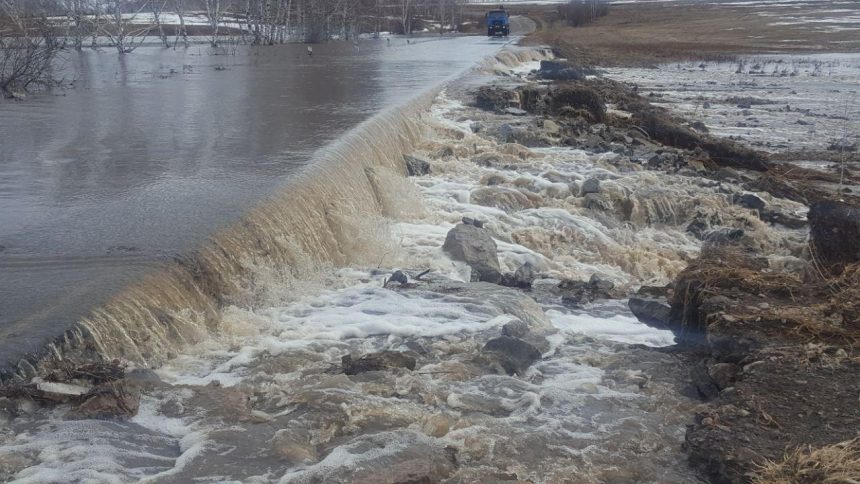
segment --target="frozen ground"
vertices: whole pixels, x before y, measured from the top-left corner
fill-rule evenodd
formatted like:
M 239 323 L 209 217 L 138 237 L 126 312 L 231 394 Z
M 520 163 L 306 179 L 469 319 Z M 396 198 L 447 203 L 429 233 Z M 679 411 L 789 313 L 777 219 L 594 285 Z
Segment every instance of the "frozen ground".
M 821 54 L 817 55 L 780 55 L 743 57 L 735 62 L 691 62 L 666 64 L 654 69 L 638 68 L 607 69 L 607 75 L 611 78 L 636 84 L 652 103 L 666 106 L 686 118 L 703 122 L 711 133 L 739 140 L 758 148 L 770 151 L 827 150 L 831 145 L 845 141 L 857 143 L 860 118 L 860 54 Z

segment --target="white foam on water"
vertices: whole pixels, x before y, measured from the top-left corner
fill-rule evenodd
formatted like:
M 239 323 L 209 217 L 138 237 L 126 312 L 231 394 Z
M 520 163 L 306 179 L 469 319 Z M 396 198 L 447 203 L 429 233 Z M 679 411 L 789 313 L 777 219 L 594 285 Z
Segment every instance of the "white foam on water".
M 580 333 L 599 338 L 630 344 L 643 344 L 649 346 L 670 346 L 674 344 L 674 334 L 670 331 L 655 329 L 643 324 L 634 317 L 619 314 L 609 317 L 597 317 L 586 314 L 572 314 L 551 310 L 547 313 L 554 325 L 560 330 Z

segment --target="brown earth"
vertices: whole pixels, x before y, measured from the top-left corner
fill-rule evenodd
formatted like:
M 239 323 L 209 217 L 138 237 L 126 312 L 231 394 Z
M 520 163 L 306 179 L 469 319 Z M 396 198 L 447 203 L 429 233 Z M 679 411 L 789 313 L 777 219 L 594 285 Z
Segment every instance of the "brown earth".
M 816 3 L 812 6 L 791 6 L 779 5 L 748 7 L 707 3 L 667 2 L 646 2 L 612 5 L 608 15 L 587 26 L 575 28 L 564 26 L 554 8 L 534 8 L 529 14 L 538 21 L 540 30 L 529 38 L 532 43 L 554 46 L 562 57 L 576 60 L 579 65 L 624 66 L 645 66 L 667 61 L 688 60 L 724 60 L 740 54 L 781 53 L 857 52 L 860 48 L 860 36 L 856 30 L 829 31 L 807 25 L 768 25 L 781 22 L 780 15 L 802 16 L 820 20 L 832 6 L 825 2 Z M 846 8 L 834 3 L 833 9 Z
M 685 448 L 691 465 L 709 482 L 771 484 L 834 482 L 860 482 L 860 288 L 860 264 L 850 261 L 839 272 L 830 272 L 813 250 L 806 251 L 804 268 L 770 269 L 765 255 L 737 243 L 729 248 L 708 248 L 681 273 L 669 291 L 670 317 L 659 323 L 672 329 L 682 343 L 673 350 L 688 354 L 689 381 L 707 404 L 688 427 Z M 801 26 L 767 26 L 768 21 L 748 8 L 697 4 L 679 8 L 677 2 L 613 5 L 610 15 L 587 27 L 571 28 L 561 25 L 551 8 L 532 13 L 542 26 L 530 42 L 552 45 L 558 54 L 572 60 L 574 70 L 587 66 L 647 65 L 681 59 L 721 60 L 741 54 L 843 52 L 860 50 L 860 39 L 855 32 L 825 32 Z M 741 172 L 742 187 L 813 206 L 821 202 L 860 207 L 860 198 L 833 190 L 840 179 L 857 186 L 856 153 L 825 153 L 819 157 L 804 153 L 767 154 L 696 131 L 693 124 L 649 103 L 632 87 L 599 78 L 591 80 L 554 81 L 547 90 L 549 97 L 559 90 L 588 87 L 606 102 L 632 114 L 629 118 L 608 117 L 604 124 L 635 139 L 637 130 L 648 135 L 639 141 L 674 148 L 681 159 L 673 164 L 649 164 L 649 169 L 683 171 L 696 167 L 697 176 L 719 180 L 728 166 Z M 851 163 L 844 173 L 818 171 L 794 166 L 778 161 L 818 159 Z M 560 125 L 577 125 L 577 118 L 594 124 L 580 109 L 545 111 Z M 761 212 L 762 220 L 803 228 L 804 221 L 774 219 Z M 845 240 L 844 254 L 858 254 L 858 240 Z M 767 13 L 777 14 L 782 7 L 761 7 Z M 642 297 L 654 297 L 643 290 Z

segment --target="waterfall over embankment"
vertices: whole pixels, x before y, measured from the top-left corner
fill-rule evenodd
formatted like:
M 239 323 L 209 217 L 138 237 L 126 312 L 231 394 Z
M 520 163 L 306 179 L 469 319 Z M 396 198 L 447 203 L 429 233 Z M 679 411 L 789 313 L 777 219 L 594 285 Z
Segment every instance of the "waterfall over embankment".
M 252 306 L 272 292 L 287 287 L 321 267 L 381 262 L 387 241 L 382 219 L 419 206 L 417 201 L 410 202 L 405 185 L 404 155 L 413 150 L 423 128 L 422 118 L 441 85 L 401 106 L 383 111 L 353 129 L 340 140 L 318 152 L 310 164 L 269 199 L 265 200 L 228 228 L 216 233 L 199 249 L 176 258 L 118 293 L 49 345 L 40 353 L 7 368 L 0 368 L 0 380 L 35 375 L 39 367 L 51 362 L 119 359 L 151 368 L 178 354 L 185 345 L 197 342 L 220 330 L 220 309 L 226 305 Z M 506 50 L 476 66 L 483 72 L 495 65 L 509 66 L 543 56 L 539 50 Z

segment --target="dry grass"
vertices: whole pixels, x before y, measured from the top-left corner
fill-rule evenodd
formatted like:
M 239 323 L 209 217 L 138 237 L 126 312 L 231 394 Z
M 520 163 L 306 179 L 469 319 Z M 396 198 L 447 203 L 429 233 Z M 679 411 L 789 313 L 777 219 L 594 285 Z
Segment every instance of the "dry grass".
M 855 484 L 860 483 L 860 439 L 856 438 L 851 440 L 818 448 L 797 448 L 786 453 L 781 461 L 773 461 L 769 460 L 760 465 L 753 479 L 754 484 L 783 484 L 826 483 Z
M 552 45 L 565 57 L 573 59 L 580 65 L 652 65 L 661 62 L 683 60 L 731 60 L 734 55 L 767 52 L 800 53 L 831 51 L 851 52 L 860 49 L 860 40 L 853 31 L 831 32 L 812 28 L 808 25 L 772 25 L 750 8 L 709 3 L 689 4 L 677 2 L 645 2 L 614 5 L 607 16 L 587 26 L 576 28 L 567 27 L 550 10 L 541 15 L 532 14 L 543 29 L 532 36 L 532 42 Z M 791 11 L 787 6 L 769 6 L 758 8 L 772 14 Z M 816 4 L 823 11 L 828 4 Z M 815 16 L 817 11 L 811 11 L 809 16 Z

